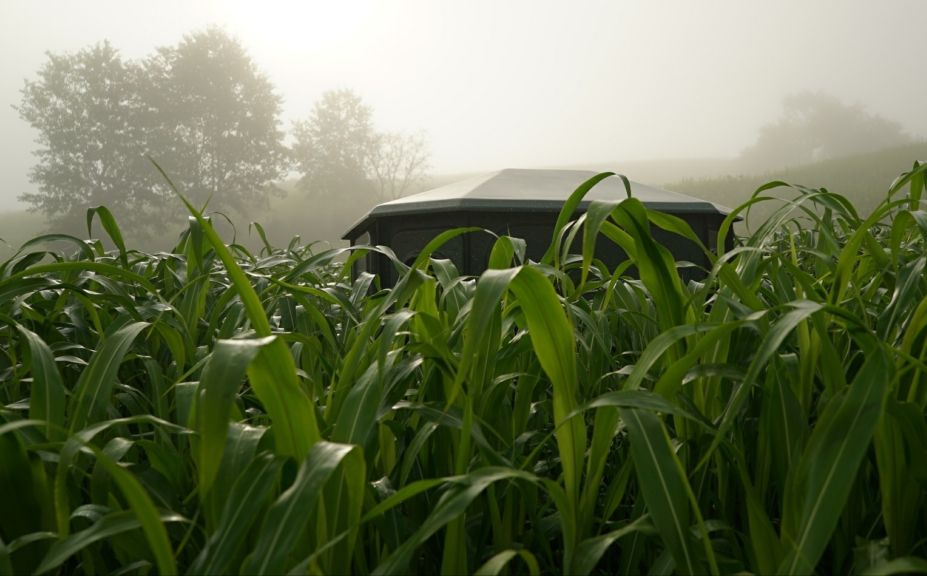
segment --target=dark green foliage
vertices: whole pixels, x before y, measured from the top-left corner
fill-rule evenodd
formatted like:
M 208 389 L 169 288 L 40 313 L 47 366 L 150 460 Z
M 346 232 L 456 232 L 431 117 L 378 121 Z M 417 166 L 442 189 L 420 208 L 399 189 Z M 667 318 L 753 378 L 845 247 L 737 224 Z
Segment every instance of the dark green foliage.
M 927 437 L 927 214 L 922 207 L 924 166 L 914 164 L 870 215 L 861 216 L 847 199 L 827 191 L 772 183 L 756 190 L 754 206 L 779 187 L 792 196 L 769 211 L 770 219 L 728 253 L 707 253 L 712 266 L 703 281 L 684 283 L 668 253 L 650 234 L 653 226 L 688 235 L 685 226 L 630 199 L 614 205 L 594 205 L 576 222 L 586 239 L 605 233 L 629 254 L 640 278 L 553 246 L 545 263 L 524 262 L 521 242 L 499 237 L 487 272 L 477 279 L 461 277 L 450 262 L 431 257 L 444 241 L 473 230 L 446 231 L 410 266 L 394 260 L 400 280 L 389 290 L 368 274 L 350 278 L 352 261 L 370 247 L 315 252 L 295 241 L 283 250 L 266 242 L 259 254 L 223 241 L 191 203 L 191 225 L 173 251 L 150 255 L 130 249 L 108 211 L 93 211 L 116 250 L 62 235 L 69 250 L 45 251 L 32 242 L 0 269 L 0 573 L 432 573 L 894 573 L 923 570 L 927 553 L 927 469 L 923 455 Z M 745 204 L 721 228 L 724 236 Z

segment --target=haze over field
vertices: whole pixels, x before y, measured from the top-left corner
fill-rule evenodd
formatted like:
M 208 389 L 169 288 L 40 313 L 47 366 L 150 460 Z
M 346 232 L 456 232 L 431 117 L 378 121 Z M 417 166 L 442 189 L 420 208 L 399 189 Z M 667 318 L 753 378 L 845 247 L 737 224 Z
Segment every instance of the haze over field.
M 17 196 L 36 189 L 28 180 L 36 134 L 16 111 L 25 79 L 33 80 L 50 53 L 72 53 L 106 39 L 127 59 L 145 58 L 158 47 L 176 44 L 186 34 L 217 26 L 237 38 L 282 97 L 283 130 L 307 115 L 325 91 L 350 88 L 372 108 L 378 129 L 426 133 L 432 173 L 458 173 L 513 167 L 588 165 L 667 158 L 733 158 L 756 141 L 760 127 L 780 117 L 783 97 L 804 91 L 823 92 L 900 124 L 904 132 L 918 140 L 927 134 L 927 79 L 920 68 L 927 44 L 922 28 L 927 18 L 927 3 L 920 0 L 737 2 L 548 2 L 506 1 L 437 2 L 409 0 L 398 2 L 164 1 L 144 4 L 118 1 L 78 1 L 4 2 L 0 19 L 0 211 L 24 208 Z

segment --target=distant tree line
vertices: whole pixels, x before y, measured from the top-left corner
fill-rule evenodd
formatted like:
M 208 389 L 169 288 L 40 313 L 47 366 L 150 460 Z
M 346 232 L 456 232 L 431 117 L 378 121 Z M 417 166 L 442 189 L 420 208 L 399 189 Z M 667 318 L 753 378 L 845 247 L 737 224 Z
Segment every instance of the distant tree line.
M 910 143 L 912 138 L 903 132 L 900 124 L 867 112 L 862 106 L 846 104 L 833 95 L 821 92 L 802 92 L 786 96 L 783 101 L 783 113 L 779 119 L 762 127 L 757 141 L 741 153 L 739 160 L 742 168 L 747 172 L 759 172 L 802 165 L 830 159 L 871 152 Z
M 267 208 L 271 196 L 282 193 L 275 184 L 296 173 L 299 191 L 326 200 L 363 206 L 404 195 L 424 178 L 429 154 L 423 136 L 375 131 L 371 110 L 355 93 L 344 90 L 325 93 L 308 118 L 293 125 L 291 146 L 281 125 L 281 99 L 269 79 L 261 72 L 238 41 L 221 30 L 213 28 L 186 36 L 175 46 L 158 48 L 152 55 L 136 61 L 124 59 L 116 48 L 106 41 L 70 54 L 49 54 L 36 79 L 26 81 L 17 112 L 38 131 L 36 162 L 29 175 L 37 190 L 20 195 L 20 199 L 45 214 L 57 229 L 78 230 L 87 208 L 106 204 L 138 237 L 163 232 L 165 219 L 182 219 L 180 206 L 165 180 L 151 164 L 154 159 L 184 195 L 212 211 L 230 211 L 244 216 Z

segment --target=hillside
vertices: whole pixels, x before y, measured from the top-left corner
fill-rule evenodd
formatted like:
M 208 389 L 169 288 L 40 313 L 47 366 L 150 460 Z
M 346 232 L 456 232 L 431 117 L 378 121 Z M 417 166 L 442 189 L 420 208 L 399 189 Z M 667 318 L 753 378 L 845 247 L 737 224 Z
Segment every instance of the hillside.
M 748 199 L 758 187 L 770 181 L 779 180 L 792 184 L 816 188 L 825 187 L 830 191 L 845 195 L 861 213 L 868 213 L 883 199 L 889 186 L 901 172 L 909 170 L 915 160 L 927 160 L 927 141 L 914 144 L 890 148 L 867 154 L 837 158 L 760 174 L 746 175 L 733 173 L 716 177 L 691 177 L 663 184 L 668 189 L 699 197 L 732 207 L 739 205 Z M 764 218 L 774 208 L 770 205 L 760 207 L 751 218 Z M 784 190 L 780 196 L 789 196 Z

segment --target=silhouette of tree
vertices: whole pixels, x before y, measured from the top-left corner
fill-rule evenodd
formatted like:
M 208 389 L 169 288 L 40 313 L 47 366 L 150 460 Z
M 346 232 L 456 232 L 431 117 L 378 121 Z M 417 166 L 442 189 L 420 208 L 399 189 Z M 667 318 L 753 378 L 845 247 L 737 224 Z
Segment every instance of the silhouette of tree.
M 754 170 L 772 169 L 808 163 L 826 159 L 869 152 L 910 142 L 910 138 L 903 133 L 899 124 L 868 113 L 860 106 L 846 105 L 833 95 L 817 92 L 804 92 L 787 96 L 783 102 L 783 116 L 777 121 L 763 127 L 756 143 L 742 152 L 741 161 L 746 168 Z
M 23 194 L 19 198 L 46 214 L 61 229 L 77 232 L 87 207 L 104 204 L 130 223 L 139 223 L 138 213 L 154 201 L 152 190 L 144 175 L 144 135 L 138 120 L 143 107 L 137 89 L 139 66 L 122 59 L 117 50 L 106 41 L 72 54 L 60 55 L 48 54 L 48 60 L 38 72 L 38 80 L 25 82 L 18 113 L 38 131 L 37 162 L 30 171 L 30 179 L 39 190 Z
M 259 71 L 238 41 L 215 27 L 202 32 L 186 36 L 178 45 L 160 49 L 143 64 L 148 107 L 145 116 L 146 128 L 151 137 L 152 153 L 181 191 L 200 203 L 209 200 L 211 208 L 223 209 L 230 208 L 242 214 L 254 208 L 266 208 L 270 183 L 282 177 L 289 165 L 279 120 L 281 101 L 269 80 Z
M 374 190 L 367 179 L 367 165 L 375 140 L 371 117 L 373 112 L 356 94 L 348 90 L 338 90 L 324 93 L 320 101 L 315 104 L 308 119 L 295 123 L 293 130 L 295 141 L 292 151 L 296 166 L 301 174 L 297 189 L 331 198 L 342 197 L 347 194 L 356 197 L 370 197 Z
M 293 131 L 295 142 L 292 149 L 294 160 L 301 177 L 297 189 L 325 198 L 329 201 L 359 203 L 364 207 L 377 201 L 397 198 L 409 192 L 423 179 L 428 157 L 424 136 L 375 132 L 372 121 L 372 111 L 357 94 L 349 90 L 327 91 L 315 105 L 308 119 L 295 123 Z
M 210 209 L 231 209 L 241 212 L 266 204 L 269 183 L 283 176 L 289 164 L 279 120 L 280 100 L 267 78 L 260 74 L 240 43 L 216 28 L 186 36 L 178 45 L 159 49 L 155 55 L 139 63 L 124 60 L 107 41 L 70 55 L 49 55 L 36 80 L 25 82 L 18 113 L 39 132 L 37 162 L 30 175 L 39 190 L 19 197 L 47 215 L 56 227 L 78 230 L 87 208 L 105 204 L 130 231 L 139 235 L 164 229 L 164 218 L 177 216 L 183 210 L 146 156 L 156 159 L 182 192 L 201 205 L 211 197 Z

